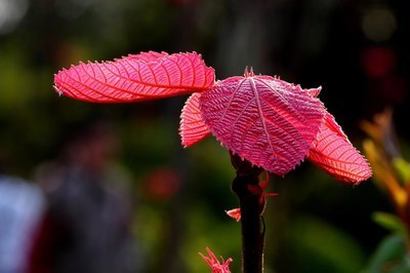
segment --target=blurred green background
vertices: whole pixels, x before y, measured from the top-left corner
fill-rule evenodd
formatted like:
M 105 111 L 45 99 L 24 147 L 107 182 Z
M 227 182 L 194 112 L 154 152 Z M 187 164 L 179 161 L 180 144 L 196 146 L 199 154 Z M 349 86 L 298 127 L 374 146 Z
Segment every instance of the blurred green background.
M 360 148 L 363 135 L 357 124 L 387 106 L 395 108 L 395 121 L 400 137 L 410 140 L 408 88 L 410 57 L 410 25 L 407 1 L 363 0 L 276 0 L 214 0 L 0 0 L 0 165 L 5 172 L 31 179 L 38 165 L 57 157 L 63 141 L 77 125 L 93 119 L 103 119 L 113 123 L 121 144 L 117 162 L 132 176 L 132 192 L 135 203 L 135 236 L 145 256 L 144 272 L 210 272 L 196 253 L 209 246 L 219 255 L 234 257 L 233 272 L 240 272 L 240 226 L 225 215 L 225 210 L 237 207 L 237 200 L 229 188 L 234 175 L 227 153 L 212 137 L 186 150 L 180 147 L 178 133 L 179 116 L 185 97 L 126 105 L 92 105 L 60 97 L 53 90 L 53 74 L 61 68 L 82 60 L 108 59 L 149 50 L 173 52 L 196 50 L 202 54 L 207 64 L 215 68 L 218 79 L 241 74 L 247 64 L 253 66 L 256 73 L 279 75 L 285 80 L 298 83 L 307 88 L 323 86 L 321 99 L 335 116 L 355 145 Z M 306 162 L 289 175 L 272 178 L 271 189 L 280 195 L 269 201 L 267 211 L 266 272 L 324 272 L 341 273 L 360 272 L 387 231 L 376 225 L 371 219 L 372 212 L 393 210 L 384 195 L 378 192 L 371 180 L 356 187 L 340 184 Z

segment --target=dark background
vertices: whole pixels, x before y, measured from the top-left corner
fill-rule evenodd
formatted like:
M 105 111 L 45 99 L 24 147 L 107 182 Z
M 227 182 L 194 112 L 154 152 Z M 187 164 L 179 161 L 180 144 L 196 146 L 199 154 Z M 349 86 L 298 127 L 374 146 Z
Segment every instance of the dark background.
M 62 67 L 83 60 L 108 59 L 149 50 L 176 52 L 194 50 L 202 54 L 207 64 L 214 67 L 218 79 L 242 74 L 246 65 L 252 65 L 256 73 L 279 75 L 282 79 L 300 84 L 306 88 L 322 86 L 321 98 L 359 149 L 364 136 L 358 124 L 388 106 L 394 108 L 394 120 L 405 156 L 410 135 L 408 123 L 409 111 L 410 19 L 407 1 L 287 0 L 268 1 L 222 0 L 215 1 L 197 0 L 0 0 L 0 165 L 5 172 L 31 179 L 38 165 L 57 157 L 63 144 L 75 129 L 92 120 L 102 119 L 113 123 L 121 145 L 118 161 L 132 176 L 132 193 L 138 204 L 135 211 L 135 235 L 146 256 L 145 272 L 208 272 L 197 253 L 208 246 L 223 256 L 234 257 L 233 272 L 239 272 L 240 248 L 239 225 L 226 217 L 223 211 L 238 205 L 230 189 L 230 183 L 234 175 L 226 152 L 211 138 L 185 151 L 179 144 L 178 119 L 185 98 L 125 105 L 91 105 L 60 97 L 53 91 L 53 74 Z M 306 162 L 297 170 L 283 178 L 272 178 L 271 188 L 279 193 L 279 197 L 269 201 L 267 212 L 266 272 L 357 272 L 363 268 L 386 231 L 376 225 L 371 219 L 372 212 L 392 210 L 384 195 L 370 181 L 354 187 L 341 184 Z M 161 187 L 166 187 L 166 194 L 162 194 Z

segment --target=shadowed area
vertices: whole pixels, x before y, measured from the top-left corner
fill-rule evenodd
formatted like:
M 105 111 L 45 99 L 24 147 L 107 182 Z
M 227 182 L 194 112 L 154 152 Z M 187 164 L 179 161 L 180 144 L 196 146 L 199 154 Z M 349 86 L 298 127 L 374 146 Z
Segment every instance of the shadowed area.
M 242 75 L 245 67 L 253 67 L 254 75 L 275 75 L 288 82 L 297 83 L 324 102 L 354 146 L 362 152 L 362 141 L 366 139 L 366 153 L 375 169 L 375 179 L 354 187 L 339 182 L 306 161 L 284 177 L 272 175 L 267 191 L 279 193 L 267 202 L 265 210 L 266 231 L 265 272 L 312 273 L 356 273 L 366 269 L 399 270 L 406 254 L 402 221 L 408 221 L 407 192 L 410 153 L 409 100 L 410 31 L 407 1 L 271 0 L 223 0 L 217 1 L 195 0 L 0 0 L 0 273 L 43 272 L 93 272 L 204 273 L 210 271 L 197 253 L 208 247 L 219 256 L 232 257 L 231 272 L 240 272 L 240 225 L 226 215 L 225 211 L 238 207 L 238 201 L 230 188 L 235 175 L 227 152 L 212 136 L 185 150 L 181 145 L 178 131 L 180 114 L 188 94 L 213 82 L 212 71 L 205 68 L 194 83 L 190 75 L 177 88 L 161 85 L 168 80 L 165 72 L 158 80 L 159 85 L 148 92 L 182 92 L 185 96 L 131 104 L 88 104 L 58 95 L 53 89 L 54 74 L 62 68 L 84 61 L 81 79 L 86 88 L 93 88 L 105 79 L 116 88 L 126 88 L 142 80 L 156 85 L 150 73 L 124 79 L 117 76 L 127 76 L 118 63 L 135 58 L 141 52 L 199 52 L 208 67 L 216 69 L 215 81 Z M 209 132 L 199 123 L 199 129 L 185 136 L 187 147 Z M 196 104 L 187 108 L 186 127 L 197 125 Z M 86 61 L 113 60 L 121 56 L 128 56 L 107 65 L 106 70 L 100 71 Z M 180 69 L 202 64 L 195 54 L 181 61 Z M 390 106 L 390 122 L 373 116 L 386 108 Z M 72 78 L 72 84 L 79 88 L 76 69 L 61 74 Z M 219 130 L 228 132 L 234 121 L 227 118 Z M 143 55 L 140 67 L 160 56 Z M 321 135 L 339 134 L 330 128 Z M 319 151 L 330 152 L 326 147 L 318 145 Z M 288 146 L 282 153 L 295 154 Z M 179 69 L 165 64 L 171 73 Z M 363 120 L 367 120 L 373 126 L 361 126 Z M 331 173 L 334 162 L 326 161 Z M 108 94 L 118 97 L 114 87 Z M 91 93 L 102 100 L 113 99 Z M 280 121 L 274 112 L 268 117 Z M 262 102 L 264 113 L 271 110 Z M 191 101 L 198 102 L 200 97 L 191 97 Z M 234 138 L 241 138 L 241 134 L 234 132 Z M 344 141 L 333 144 L 346 145 Z

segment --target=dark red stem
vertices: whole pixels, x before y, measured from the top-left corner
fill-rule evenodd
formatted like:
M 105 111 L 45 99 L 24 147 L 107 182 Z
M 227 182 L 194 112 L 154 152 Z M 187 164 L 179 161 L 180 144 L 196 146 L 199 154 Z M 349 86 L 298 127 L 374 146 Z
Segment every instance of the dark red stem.
M 264 225 L 262 214 L 261 216 L 264 206 L 263 190 L 259 185 L 259 175 L 262 171 L 262 169 L 252 166 L 250 162 L 241 160 L 238 156 L 231 155 L 231 161 L 236 170 L 236 176 L 232 184 L 232 189 L 237 195 L 240 201 L 241 217 L 242 245 L 242 273 L 263 273 Z

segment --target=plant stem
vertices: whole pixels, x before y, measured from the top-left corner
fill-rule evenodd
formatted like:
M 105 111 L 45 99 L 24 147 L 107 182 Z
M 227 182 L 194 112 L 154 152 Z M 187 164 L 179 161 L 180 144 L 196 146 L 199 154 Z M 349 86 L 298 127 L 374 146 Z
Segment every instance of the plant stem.
M 265 205 L 264 203 L 263 190 L 259 185 L 259 175 L 262 171 L 262 169 L 255 167 L 253 167 L 251 163 L 245 160 L 243 161 L 237 156 L 231 154 L 231 161 L 236 170 L 236 176 L 232 184 L 232 189 L 237 195 L 240 201 L 241 219 L 242 241 L 242 273 L 262 273 L 263 271 L 264 228 L 264 223 L 262 215 L 261 215 Z

